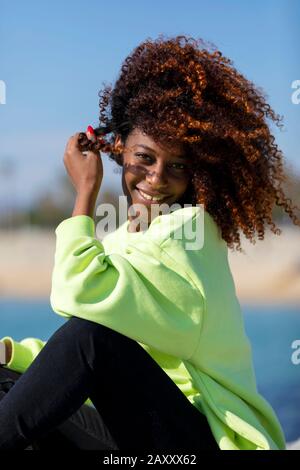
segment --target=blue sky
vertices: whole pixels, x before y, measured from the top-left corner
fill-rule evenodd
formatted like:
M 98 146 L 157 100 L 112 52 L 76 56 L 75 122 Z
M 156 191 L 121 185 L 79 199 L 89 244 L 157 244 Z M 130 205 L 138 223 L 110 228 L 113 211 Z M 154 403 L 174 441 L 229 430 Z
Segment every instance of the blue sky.
M 269 102 L 277 113 L 284 116 L 285 130 L 281 131 L 274 127 L 275 137 L 289 164 L 300 171 L 299 144 L 300 105 L 293 104 L 291 100 L 291 83 L 300 78 L 299 57 L 299 36 L 300 2 L 296 0 L 253 0 L 249 1 L 227 0 L 187 0 L 115 1 L 107 2 L 92 0 L 88 1 L 12 1 L 2 0 L 0 10 L 0 79 L 6 83 L 6 105 L 0 105 L 0 168 L 11 162 L 15 172 L 11 177 L 0 177 L 0 194 L 2 205 L 11 202 L 27 203 L 47 189 L 54 192 L 58 175 L 65 171 L 62 159 L 66 142 L 72 134 L 98 122 L 98 93 L 104 82 L 113 84 L 124 60 L 138 44 L 147 38 L 155 38 L 161 33 L 171 36 L 182 34 L 211 41 L 227 56 L 232 59 L 236 68 L 266 92 Z M 114 164 L 103 154 L 104 172 L 103 189 L 112 186 L 121 191 L 119 174 L 113 172 Z

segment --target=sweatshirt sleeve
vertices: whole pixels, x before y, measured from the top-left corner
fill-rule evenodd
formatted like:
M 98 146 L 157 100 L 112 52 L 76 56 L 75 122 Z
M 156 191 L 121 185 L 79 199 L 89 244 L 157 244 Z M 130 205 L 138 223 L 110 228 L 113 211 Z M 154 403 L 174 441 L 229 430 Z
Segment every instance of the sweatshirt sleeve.
M 26 338 L 19 342 L 8 336 L 1 338 L 4 343 L 9 342 L 12 348 L 12 355 L 10 360 L 5 367 L 20 373 L 24 373 L 33 361 L 45 344 L 45 342 L 37 338 Z
M 102 242 L 95 238 L 95 222 L 90 216 L 80 215 L 63 220 L 56 229 L 56 247 L 50 301 L 53 311 L 64 317 L 76 316 L 104 325 L 141 343 L 146 344 L 163 352 L 186 359 L 192 356 L 198 341 L 203 309 L 203 298 L 198 290 L 190 282 L 183 267 L 178 264 L 155 243 L 148 238 L 126 247 L 123 255 L 115 253 L 106 256 Z
M 44 346 L 45 346 L 46 342 L 38 338 L 31 338 L 29 337 L 24 339 L 19 342 L 14 340 L 11 336 L 6 336 L 2 338 L 1 337 L 0 341 L 6 342 L 10 342 L 12 349 L 12 355 L 10 361 L 6 365 L 2 367 L 12 370 L 19 373 L 24 373 L 28 368 L 34 360 Z M 90 406 L 93 404 L 89 398 L 85 402 L 85 404 Z

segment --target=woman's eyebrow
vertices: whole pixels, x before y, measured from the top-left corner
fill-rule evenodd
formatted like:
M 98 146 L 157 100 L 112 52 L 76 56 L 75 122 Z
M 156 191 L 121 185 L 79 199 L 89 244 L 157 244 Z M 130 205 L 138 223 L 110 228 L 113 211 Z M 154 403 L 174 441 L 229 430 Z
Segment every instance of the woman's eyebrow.
M 135 147 L 140 147 L 144 148 L 144 149 L 154 153 L 156 153 L 156 151 L 148 146 L 143 144 L 136 144 Z
M 156 153 L 156 151 L 148 146 L 144 144 L 136 144 L 135 146 L 144 148 L 144 149 L 154 153 L 155 155 Z M 185 156 L 183 155 L 179 155 L 177 156 L 176 157 L 176 158 L 183 159 L 185 159 Z

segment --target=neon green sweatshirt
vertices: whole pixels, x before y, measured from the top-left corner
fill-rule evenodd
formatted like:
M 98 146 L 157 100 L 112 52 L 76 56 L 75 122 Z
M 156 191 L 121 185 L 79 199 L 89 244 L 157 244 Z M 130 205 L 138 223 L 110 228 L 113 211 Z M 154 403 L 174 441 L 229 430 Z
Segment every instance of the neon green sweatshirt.
M 243 319 L 228 261 L 228 250 L 226 242 L 221 238 L 218 227 L 210 215 L 199 207 L 187 207 L 156 217 L 145 232 L 127 232 L 128 221 L 100 241 L 96 238 L 95 223 L 91 216 L 79 215 L 63 220 L 56 229 L 56 248 L 50 300 L 54 312 L 69 319 L 73 315 L 107 326 L 137 341 L 169 376 L 200 413 L 204 413 L 220 448 L 226 450 L 253 450 L 285 449 L 285 439 L 279 422 L 271 406 L 257 391 L 250 343 L 245 333 Z M 4 337 L 13 345 L 13 356 L 7 367 L 22 372 L 26 370 L 45 343 L 37 338 L 27 338 L 19 343 L 8 337 Z M 194 240 L 185 235 L 185 226 L 199 227 L 199 217 L 203 219 L 204 243 L 201 248 L 187 250 L 187 243 Z

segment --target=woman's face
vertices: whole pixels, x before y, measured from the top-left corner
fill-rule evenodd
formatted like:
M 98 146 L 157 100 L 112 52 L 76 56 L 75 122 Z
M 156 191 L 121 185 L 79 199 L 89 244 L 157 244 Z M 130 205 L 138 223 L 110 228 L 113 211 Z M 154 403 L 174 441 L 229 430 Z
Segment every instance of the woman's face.
M 190 164 L 189 159 L 184 155 L 181 147 L 172 147 L 164 148 L 162 147 L 139 129 L 135 128 L 129 135 L 125 143 L 125 147 L 123 153 L 123 160 L 122 183 L 124 194 L 126 195 L 129 206 L 133 204 L 143 204 L 147 209 L 149 216 L 148 220 L 150 223 L 151 209 L 151 204 L 166 204 L 169 206 L 178 201 L 187 189 L 190 178 Z M 161 199 L 155 201 L 146 198 L 145 193 L 149 196 L 156 196 Z M 121 143 L 119 135 L 116 140 L 117 145 Z

